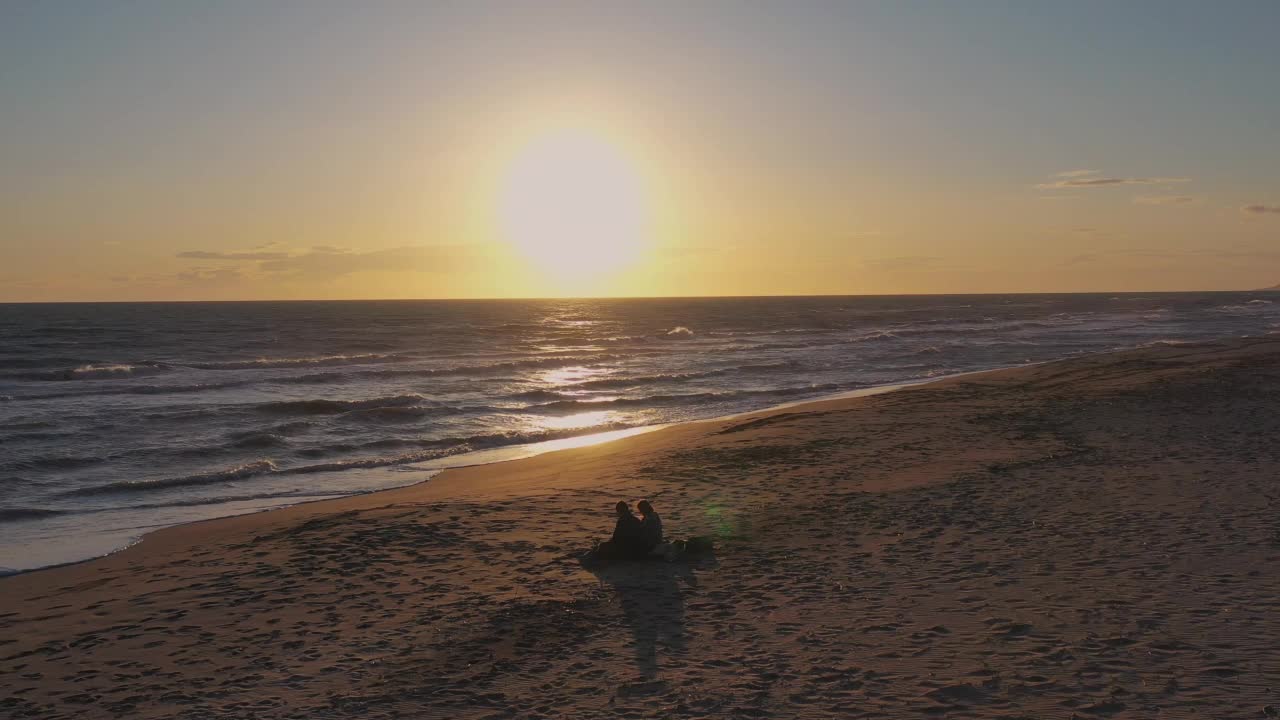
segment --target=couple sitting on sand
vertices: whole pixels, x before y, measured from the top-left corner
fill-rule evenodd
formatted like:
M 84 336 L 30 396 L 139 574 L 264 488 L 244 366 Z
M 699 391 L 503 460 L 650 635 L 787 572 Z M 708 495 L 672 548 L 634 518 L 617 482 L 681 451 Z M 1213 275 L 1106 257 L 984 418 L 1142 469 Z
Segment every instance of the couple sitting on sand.
M 624 501 L 618 502 L 615 507 L 617 519 L 611 540 L 600 544 L 594 552 L 603 559 L 639 559 L 651 555 L 663 555 L 666 548 L 663 538 L 663 532 L 661 519 L 647 499 L 636 504 L 642 518 L 635 518 L 628 503 Z

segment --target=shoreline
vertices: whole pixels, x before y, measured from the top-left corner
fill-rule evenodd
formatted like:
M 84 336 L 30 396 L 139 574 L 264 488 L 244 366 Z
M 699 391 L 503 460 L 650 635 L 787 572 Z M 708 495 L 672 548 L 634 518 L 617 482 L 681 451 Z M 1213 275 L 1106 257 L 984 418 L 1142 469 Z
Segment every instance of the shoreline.
M 451 470 L 495 465 L 517 461 L 563 450 L 609 443 L 671 427 L 716 422 L 792 409 L 800 409 L 811 404 L 851 399 L 916 388 L 982 374 L 1042 366 L 1087 357 L 1102 356 L 1139 350 L 1145 347 L 1180 343 L 1160 340 L 1138 346 L 1095 352 L 1088 352 L 1050 360 L 948 374 L 926 379 L 905 381 L 853 389 L 807 399 L 782 403 L 759 409 L 706 418 L 602 431 L 530 444 L 485 449 L 423 462 L 421 472 L 428 473 L 427 477 L 401 485 L 395 485 L 334 496 L 328 496 L 234 513 L 154 526 L 130 538 L 128 542 L 105 552 L 80 559 L 29 568 L 14 568 L 0 567 L 0 583 L 9 578 L 47 570 L 83 564 L 107 558 L 138 546 L 154 534 L 170 529 L 283 510 L 290 508 L 344 500 L 411 488 L 430 482 L 441 474 Z M 452 464 L 448 461 L 493 454 L 497 459 Z
M 1028 364 L 957 373 L 924 380 L 893 383 L 854 389 L 808 399 L 783 403 L 763 408 L 707 418 L 609 430 L 528 444 L 486 449 L 422 462 L 423 466 L 441 462 L 439 467 L 427 467 L 420 469 L 427 477 L 404 484 L 311 499 L 245 511 L 154 526 L 137 535 L 131 536 L 128 542 L 105 552 L 80 559 L 28 568 L 11 568 L 0 566 L 0 583 L 9 578 L 41 571 L 77 565 L 107 558 L 137 546 L 153 534 L 168 529 L 276 511 L 294 507 L 341 500 L 414 487 L 426 483 L 449 470 L 513 462 L 563 450 L 611 442 L 676 426 L 732 419 L 820 402 L 873 395 L 944 381 L 951 378 L 1032 365 Z M 448 465 L 450 460 L 487 455 L 499 456 L 495 459 Z

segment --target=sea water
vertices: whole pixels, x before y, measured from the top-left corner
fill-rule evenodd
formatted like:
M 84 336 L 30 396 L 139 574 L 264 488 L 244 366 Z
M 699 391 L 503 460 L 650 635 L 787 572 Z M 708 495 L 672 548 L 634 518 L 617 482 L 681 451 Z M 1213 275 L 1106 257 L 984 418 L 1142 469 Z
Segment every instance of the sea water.
M 1280 331 L 1280 297 L 1264 293 L 1220 293 L 481 301 L 393 301 L 0 305 L 0 568 L 25 569 L 93 557 L 120 547 L 152 528 L 419 482 L 445 466 L 506 458 L 582 436 L 736 413 L 863 388 L 1166 341 L 1193 341 Z

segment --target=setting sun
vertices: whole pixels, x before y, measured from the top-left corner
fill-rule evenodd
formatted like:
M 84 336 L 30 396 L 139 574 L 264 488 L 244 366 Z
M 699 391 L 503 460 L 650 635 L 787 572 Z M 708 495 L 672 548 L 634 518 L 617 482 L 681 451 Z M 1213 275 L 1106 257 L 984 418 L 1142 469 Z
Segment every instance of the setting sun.
M 499 186 L 496 209 L 502 238 L 562 284 L 581 285 L 581 281 L 621 270 L 637 258 L 649 239 L 649 210 L 640 173 L 620 146 L 601 135 L 581 129 L 564 129 L 536 136 L 517 151 L 503 175 Z

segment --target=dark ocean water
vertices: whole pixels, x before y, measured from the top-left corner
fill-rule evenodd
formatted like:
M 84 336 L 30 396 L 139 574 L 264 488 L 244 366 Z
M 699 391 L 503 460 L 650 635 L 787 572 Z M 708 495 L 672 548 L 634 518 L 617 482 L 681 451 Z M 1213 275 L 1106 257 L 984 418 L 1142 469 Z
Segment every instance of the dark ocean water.
M 153 527 L 410 483 L 445 465 L 506 456 L 500 450 L 558 438 L 728 414 L 857 389 L 1151 343 L 1268 334 L 1280 328 L 1280 299 L 1269 293 L 1189 293 L 1181 294 L 489 301 L 0 305 L 0 567 L 27 568 L 90 557 L 113 549 Z

